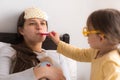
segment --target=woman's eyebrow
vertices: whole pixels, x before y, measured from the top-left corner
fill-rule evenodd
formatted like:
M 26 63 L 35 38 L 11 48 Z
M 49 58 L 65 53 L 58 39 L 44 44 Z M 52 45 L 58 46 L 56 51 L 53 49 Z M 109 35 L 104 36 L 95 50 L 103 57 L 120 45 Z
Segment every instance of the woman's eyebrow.
M 28 21 L 36 22 L 34 21 L 36 20 L 31 19 L 29 20 Z
M 37 21 L 33 19 L 29 19 L 29 21 L 35 21 L 33 22 Z M 38 20 L 41 22 L 47 22 L 44 20 Z

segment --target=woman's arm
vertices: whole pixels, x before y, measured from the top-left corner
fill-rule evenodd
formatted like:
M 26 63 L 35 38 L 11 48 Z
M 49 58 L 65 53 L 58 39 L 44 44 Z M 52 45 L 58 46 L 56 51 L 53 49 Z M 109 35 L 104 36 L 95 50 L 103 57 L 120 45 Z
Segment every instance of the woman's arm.
M 12 47 L 11 49 L 10 44 L 5 44 L 7 45 L 2 45 L 4 46 L 0 47 L 0 80 L 35 80 L 35 76 L 33 70 L 33 68 L 23 71 L 18 73 L 10 74 L 10 72 L 13 66 L 12 67 L 13 57 L 16 53 L 16 52 Z
M 36 80 L 36 77 L 34 75 L 33 68 L 29 68 L 31 69 L 28 69 L 24 71 L 12 74 L 6 75 L 2 76 L 4 75 L 0 76 L 0 80 Z
M 60 69 L 56 67 L 51 67 L 53 66 L 49 67 L 45 66 L 41 67 L 36 66 L 36 67 L 25 70 L 17 73 L 11 74 L 10 73 L 12 66 L 13 68 L 12 64 L 14 59 L 13 57 L 16 53 L 16 51 L 11 47 L 9 46 L 11 45 L 6 45 L 8 46 L 2 46 L 0 49 L 0 80 L 37 80 L 43 77 L 46 77 L 52 80 L 66 80 L 61 78 L 64 78 L 64 76 L 61 70 L 62 69 Z

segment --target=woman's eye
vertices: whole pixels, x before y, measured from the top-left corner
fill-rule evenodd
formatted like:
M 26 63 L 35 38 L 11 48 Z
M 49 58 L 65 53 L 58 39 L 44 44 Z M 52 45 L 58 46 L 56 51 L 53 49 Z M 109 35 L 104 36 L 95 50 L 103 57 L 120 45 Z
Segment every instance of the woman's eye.
M 36 23 L 29 23 L 29 25 L 36 25 Z
M 46 23 L 44 22 L 42 22 L 41 25 L 46 25 Z

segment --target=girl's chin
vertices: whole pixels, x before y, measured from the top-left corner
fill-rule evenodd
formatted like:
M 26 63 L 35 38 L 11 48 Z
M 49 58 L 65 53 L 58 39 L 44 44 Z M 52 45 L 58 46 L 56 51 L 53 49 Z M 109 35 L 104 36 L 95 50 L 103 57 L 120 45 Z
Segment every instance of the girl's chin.
M 92 48 L 96 48 L 94 46 L 89 44 L 89 46 Z

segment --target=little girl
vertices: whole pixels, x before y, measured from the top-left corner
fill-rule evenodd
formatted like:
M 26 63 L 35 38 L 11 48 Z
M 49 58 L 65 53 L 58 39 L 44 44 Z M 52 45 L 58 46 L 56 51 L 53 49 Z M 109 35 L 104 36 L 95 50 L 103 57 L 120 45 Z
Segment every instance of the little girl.
M 88 17 L 87 22 L 87 26 L 83 28 L 83 34 L 88 37 L 88 42 L 91 48 L 87 49 L 82 49 L 74 47 L 72 45 L 62 42 L 59 38 L 59 37 L 58 33 L 54 32 L 54 31 L 50 33 L 50 36 L 53 41 L 57 44 L 57 51 L 68 57 L 81 62 L 91 62 L 91 79 L 89 80 L 120 80 L 120 50 L 118 47 L 118 46 L 120 42 L 120 13 L 118 10 L 112 9 L 103 9 L 95 11 Z

